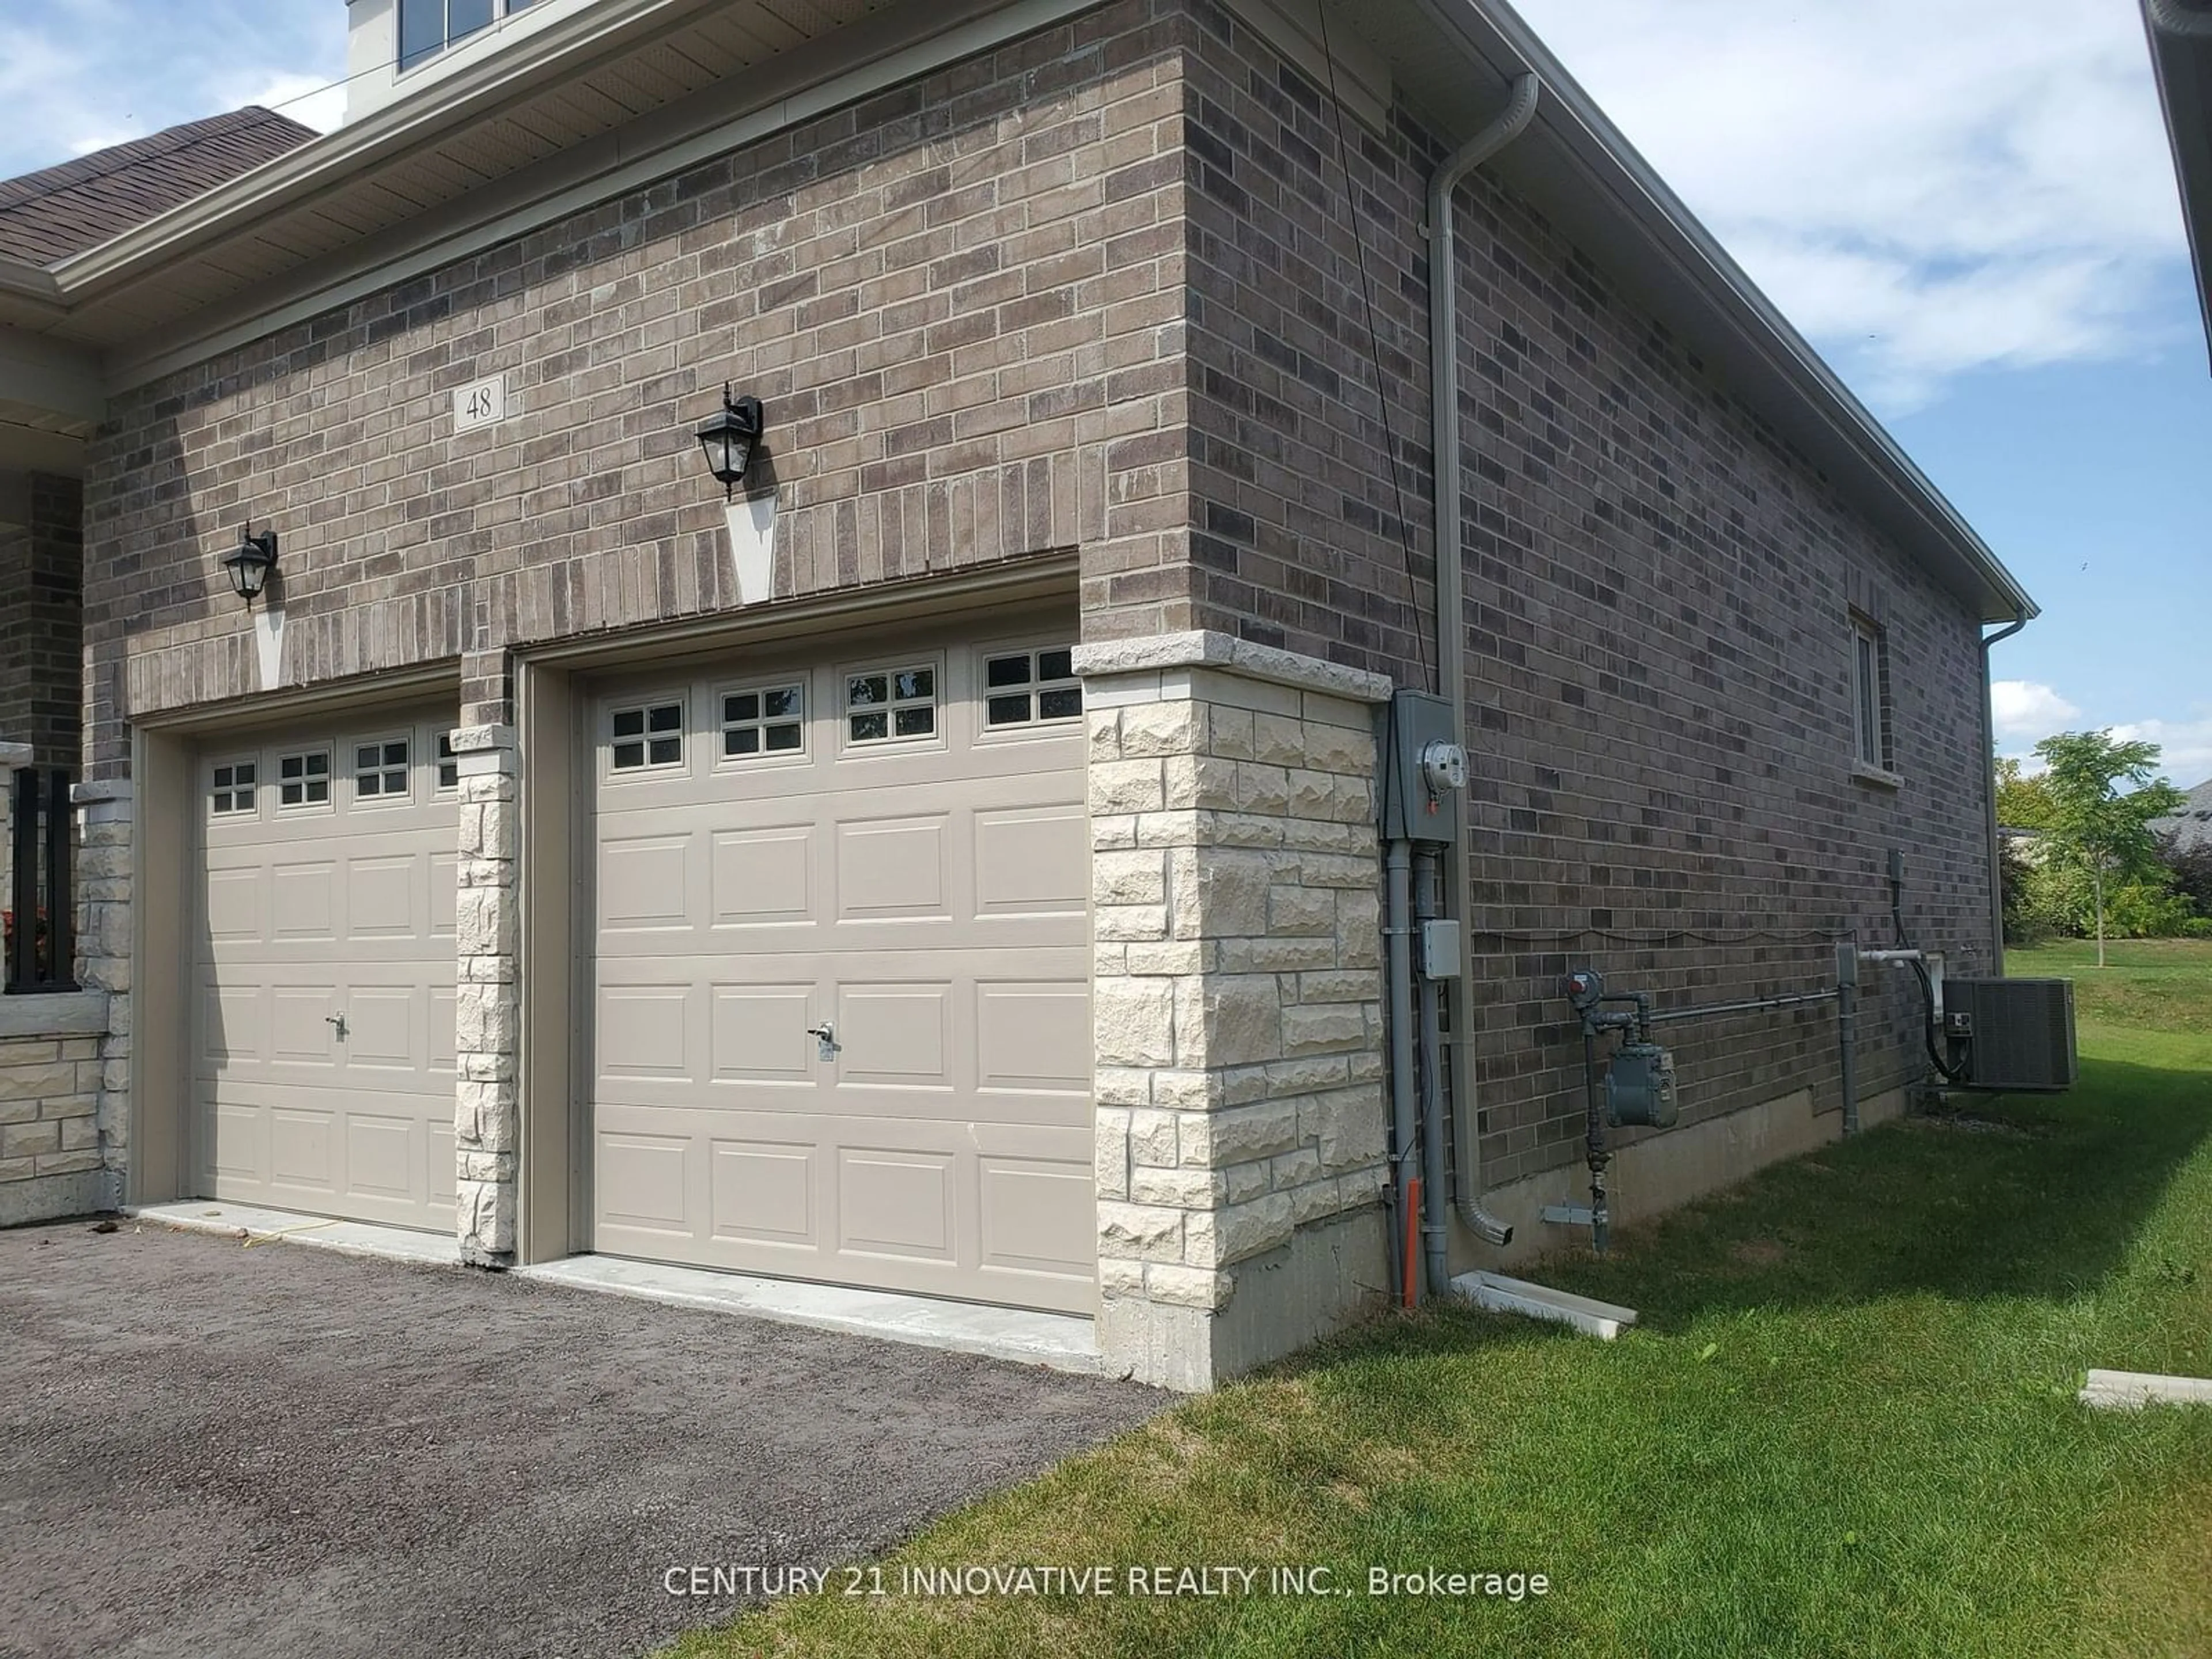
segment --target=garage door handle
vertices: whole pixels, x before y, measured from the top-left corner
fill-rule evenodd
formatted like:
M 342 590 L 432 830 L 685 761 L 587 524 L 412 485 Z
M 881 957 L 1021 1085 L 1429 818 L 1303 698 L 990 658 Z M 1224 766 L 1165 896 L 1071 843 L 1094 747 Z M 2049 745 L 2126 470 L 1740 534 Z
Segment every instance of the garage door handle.
M 834 1060 L 836 1051 L 834 1024 L 825 1021 L 821 1025 L 807 1028 L 807 1034 L 817 1038 L 819 1046 L 818 1057 L 823 1060 Z
M 345 1017 L 342 1013 L 325 1017 L 325 1023 L 333 1024 L 337 1040 L 342 1042 L 346 1039 L 348 1028 Z

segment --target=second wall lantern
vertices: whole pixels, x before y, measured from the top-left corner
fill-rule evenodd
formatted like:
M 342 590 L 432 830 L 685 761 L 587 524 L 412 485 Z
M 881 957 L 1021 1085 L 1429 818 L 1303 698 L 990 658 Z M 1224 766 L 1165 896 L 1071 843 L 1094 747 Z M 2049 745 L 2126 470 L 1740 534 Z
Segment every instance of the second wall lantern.
M 250 605 L 264 591 L 268 577 L 277 562 L 277 538 L 274 531 L 265 531 L 258 536 L 250 532 L 250 520 L 238 548 L 221 562 L 227 570 L 234 591 Z
M 726 383 L 722 410 L 696 428 L 696 436 L 705 453 L 713 477 L 726 486 L 726 499 L 733 499 L 735 489 L 743 479 L 763 429 L 763 405 L 758 398 L 748 396 L 733 398 Z

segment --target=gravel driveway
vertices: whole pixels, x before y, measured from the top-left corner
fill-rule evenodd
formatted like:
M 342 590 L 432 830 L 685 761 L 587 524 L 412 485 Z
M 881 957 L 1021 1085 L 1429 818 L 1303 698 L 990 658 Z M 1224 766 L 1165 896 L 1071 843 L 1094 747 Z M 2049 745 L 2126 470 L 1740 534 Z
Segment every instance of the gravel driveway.
M 352 1259 L 291 1243 L 256 1246 L 128 1223 L 108 1236 L 76 1223 L 0 1232 L 0 1655 L 283 1656 L 285 1659 L 634 1656 L 741 1603 L 672 1596 L 663 1586 L 671 1567 L 827 1565 L 879 1551 L 942 1511 L 1021 1480 L 1146 1419 L 1169 1402 L 1150 1389 L 472 1273 Z

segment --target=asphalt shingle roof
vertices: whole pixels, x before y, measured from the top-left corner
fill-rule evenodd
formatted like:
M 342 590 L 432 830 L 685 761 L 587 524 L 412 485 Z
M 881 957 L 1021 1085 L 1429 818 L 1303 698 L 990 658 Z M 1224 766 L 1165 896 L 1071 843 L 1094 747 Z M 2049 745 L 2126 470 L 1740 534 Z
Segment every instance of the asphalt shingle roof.
M 2182 811 L 2173 816 L 2153 821 L 2149 826 L 2155 834 L 2174 836 L 2178 849 L 2185 850 L 2212 843 L 2212 780 L 2188 791 Z
M 260 106 L 249 107 L 182 125 L 0 183 L 0 256 L 49 267 L 108 240 L 316 137 L 311 129 Z

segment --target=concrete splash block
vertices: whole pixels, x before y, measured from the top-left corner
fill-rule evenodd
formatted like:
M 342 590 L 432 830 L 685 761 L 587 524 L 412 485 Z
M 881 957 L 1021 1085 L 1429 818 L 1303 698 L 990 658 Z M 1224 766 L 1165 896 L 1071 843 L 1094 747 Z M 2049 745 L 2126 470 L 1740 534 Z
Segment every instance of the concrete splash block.
M 2081 1404 L 2099 1409 L 2140 1409 L 2153 1404 L 2212 1405 L 2212 1379 L 2206 1379 L 2092 1369 L 2077 1397 Z
M 1638 1311 L 1480 1269 L 1452 1279 L 1452 1290 L 1480 1308 L 1565 1324 L 1582 1332 L 1609 1341 L 1638 1321 Z

